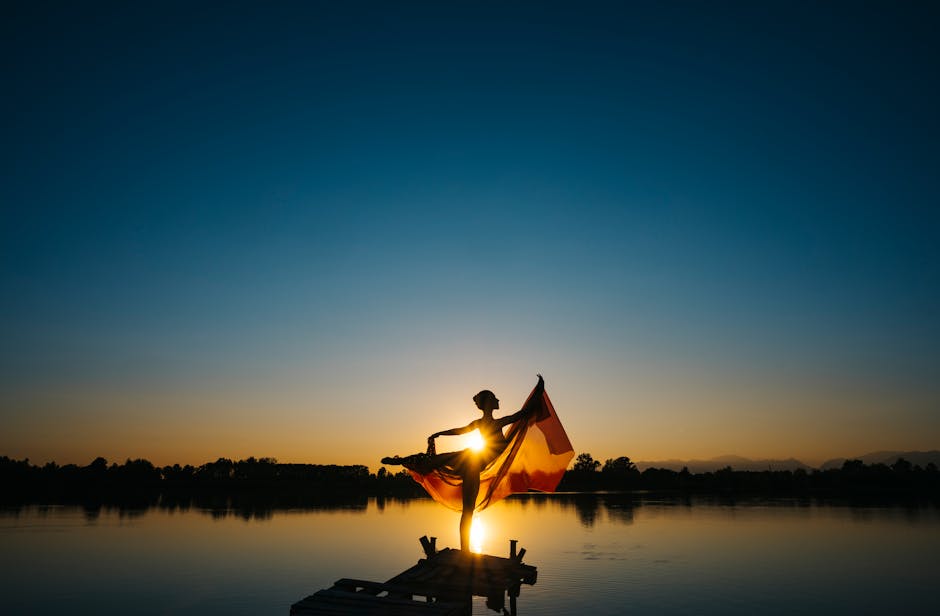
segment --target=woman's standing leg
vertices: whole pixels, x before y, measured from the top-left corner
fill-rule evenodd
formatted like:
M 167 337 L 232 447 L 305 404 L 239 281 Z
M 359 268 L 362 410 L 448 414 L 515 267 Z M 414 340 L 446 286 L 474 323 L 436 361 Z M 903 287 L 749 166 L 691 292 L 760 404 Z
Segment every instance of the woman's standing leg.
M 462 481 L 462 511 L 459 528 L 460 532 L 460 542 L 461 550 L 468 553 L 470 549 L 470 531 L 472 523 L 472 519 L 480 486 L 480 472 L 479 465 L 468 460 L 464 467 L 464 471 Z

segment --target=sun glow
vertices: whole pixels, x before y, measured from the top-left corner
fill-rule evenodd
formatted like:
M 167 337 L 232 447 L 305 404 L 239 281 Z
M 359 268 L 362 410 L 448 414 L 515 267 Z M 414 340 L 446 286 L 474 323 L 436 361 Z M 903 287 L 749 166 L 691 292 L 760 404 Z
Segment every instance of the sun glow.
M 486 444 L 479 430 L 475 430 L 469 434 L 468 441 L 468 447 L 476 451 L 481 451 L 485 448 Z
M 470 532 L 470 551 L 476 553 L 482 553 L 483 549 L 483 544 L 485 537 L 485 526 L 478 516 L 474 516 L 472 520 Z

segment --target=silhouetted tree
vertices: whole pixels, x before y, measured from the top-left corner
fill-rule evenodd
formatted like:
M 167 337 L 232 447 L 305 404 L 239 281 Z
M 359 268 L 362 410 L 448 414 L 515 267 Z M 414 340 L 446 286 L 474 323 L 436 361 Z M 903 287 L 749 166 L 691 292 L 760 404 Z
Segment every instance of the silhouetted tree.
M 598 461 L 594 460 L 590 453 L 582 453 L 577 456 L 573 469 L 576 472 L 595 472 L 602 464 Z
M 613 490 L 625 490 L 635 488 L 634 481 L 639 478 L 639 473 L 634 464 L 630 461 L 629 457 L 623 456 L 613 459 L 607 459 L 602 468 L 601 473 L 604 487 Z
M 614 459 L 609 459 L 605 461 L 601 472 L 613 475 L 625 475 L 632 474 L 637 472 L 636 466 L 632 462 L 629 457 L 623 456 Z
M 899 457 L 893 465 L 891 465 L 891 469 L 896 473 L 902 474 L 911 472 L 913 467 L 911 463 L 902 457 Z

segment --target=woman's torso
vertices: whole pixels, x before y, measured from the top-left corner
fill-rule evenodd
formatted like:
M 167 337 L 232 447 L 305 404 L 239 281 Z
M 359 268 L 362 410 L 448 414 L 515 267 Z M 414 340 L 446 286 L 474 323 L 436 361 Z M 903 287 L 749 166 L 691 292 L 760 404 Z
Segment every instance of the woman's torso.
M 501 452 L 507 446 L 508 442 L 498 421 L 493 419 L 482 418 L 476 421 L 477 427 L 488 449 L 497 453 Z

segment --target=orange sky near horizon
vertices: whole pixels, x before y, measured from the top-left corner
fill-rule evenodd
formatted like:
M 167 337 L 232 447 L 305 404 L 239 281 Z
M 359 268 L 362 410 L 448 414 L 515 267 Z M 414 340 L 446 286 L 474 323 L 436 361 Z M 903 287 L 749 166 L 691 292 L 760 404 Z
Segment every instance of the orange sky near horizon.
M 199 464 L 219 458 L 274 457 L 283 462 L 365 465 L 376 471 L 382 456 L 422 451 L 429 433 L 466 424 L 480 415 L 470 399 L 478 389 L 493 388 L 502 403 L 497 415 L 512 413 L 523 402 L 535 380 L 519 366 L 502 366 L 517 379 L 485 380 L 483 359 L 474 371 L 471 361 L 462 366 L 478 378 L 450 378 L 437 374 L 423 387 L 395 378 L 372 377 L 369 387 L 348 386 L 330 390 L 313 383 L 293 388 L 286 381 L 230 383 L 231 391 L 93 393 L 81 392 L 22 400 L 37 409 L 8 427 L 0 438 L 0 454 L 33 461 L 86 464 L 99 455 L 113 462 L 141 456 L 157 464 Z M 857 391 L 854 395 L 829 388 L 786 393 L 752 381 L 736 383 L 713 374 L 712 380 L 672 374 L 667 379 L 635 372 L 624 373 L 615 389 L 616 375 L 578 372 L 577 366 L 557 365 L 547 376 L 547 389 L 578 453 L 589 452 L 598 460 L 625 455 L 634 460 L 703 459 L 730 453 L 752 458 L 797 458 L 811 466 L 833 457 L 849 457 L 883 449 L 924 450 L 936 448 L 936 434 L 910 425 L 891 425 L 891 405 L 902 404 L 929 412 L 929 400 L 903 400 L 894 392 Z M 461 448 L 460 438 L 441 437 L 439 448 Z

